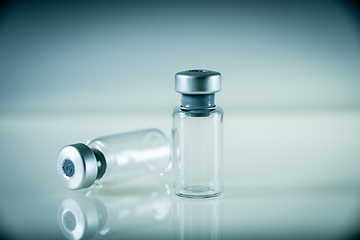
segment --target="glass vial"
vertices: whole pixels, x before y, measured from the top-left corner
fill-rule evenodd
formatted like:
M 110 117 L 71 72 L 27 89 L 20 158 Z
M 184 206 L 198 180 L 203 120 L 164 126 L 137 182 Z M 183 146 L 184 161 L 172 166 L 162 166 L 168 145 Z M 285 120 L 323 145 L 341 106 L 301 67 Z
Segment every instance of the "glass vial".
M 146 129 L 146 130 L 124 133 L 97 138 L 89 141 L 86 144 L 80 143 L 68 145 L 61 149 L 58 155 L 57 162 L 57 172 L 62 183 L 68 188 L 73 190 L 91 187 L 96 182 L 99 186 L 118 182 L 125 179 L 135 178 L 148 173 L 161 174 L 168 169 L 170 161 L 170 148 L 168 140 L 162 132 L 156 129 Z
M 196 198 L 206 198 L 219 196 L 223 192 L 222 171 L 222 135 L 223 111 L 221 107 L 215 105 L 215 93 L 221 91 L 221 75 L 217 72 L 206 70 L 190 70 L 181 72 L 175 74 L 175 90 L 182 94 L 181 106 L 175 107 L 172 112 L 173 121 L 172 136 L 172 156 L 173 178 L 173 190 L 175 194 L 181 197 Z

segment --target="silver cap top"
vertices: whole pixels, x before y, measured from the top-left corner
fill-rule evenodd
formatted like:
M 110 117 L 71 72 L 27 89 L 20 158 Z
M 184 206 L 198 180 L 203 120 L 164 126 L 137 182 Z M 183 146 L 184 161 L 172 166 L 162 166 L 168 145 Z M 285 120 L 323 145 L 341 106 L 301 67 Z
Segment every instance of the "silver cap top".
M 57 169 L 58 175 L 62 183 L 68 188 L 73 190 L 78 189 L 86 188 L 91 186 L 95 182 L 97 175 L 98 170 L 96 157 L 91 149 L 87 145 L 80 143 L 66 146 L 60 150 L 57 160 Z
M 201 94 L 212 94 L 221 91 L 221 74 L 218 72 L 201 69 L 198 70 L 190 70 L 179 72 L 175 74 L 175 89 L 178 93 L 196 95 Z

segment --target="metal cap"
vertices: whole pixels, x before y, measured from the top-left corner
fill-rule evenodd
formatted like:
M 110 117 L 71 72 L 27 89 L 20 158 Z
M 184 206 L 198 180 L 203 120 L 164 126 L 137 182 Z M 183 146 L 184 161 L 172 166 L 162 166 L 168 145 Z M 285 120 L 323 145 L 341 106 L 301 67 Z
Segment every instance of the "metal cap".
M 57 169 L 58 175 L 62 183 L 68 188 L 73 190 L 85 188 L 89 187 L 93 184 L 96 179 L 98 170 L 96 157 L 92 150 L 86 145 L 81 143 L 77 143 L 63 147 L 60 151 L 58 155 L 57 162 Z
M 198 70 L 190 70 L 179 72 L 175 74 L 175 90 L 180 93 L 185 94 L 195 95 L 204 94 L 212 94 L 221 91 L 221 74 L 218 72 L 201 69 Z

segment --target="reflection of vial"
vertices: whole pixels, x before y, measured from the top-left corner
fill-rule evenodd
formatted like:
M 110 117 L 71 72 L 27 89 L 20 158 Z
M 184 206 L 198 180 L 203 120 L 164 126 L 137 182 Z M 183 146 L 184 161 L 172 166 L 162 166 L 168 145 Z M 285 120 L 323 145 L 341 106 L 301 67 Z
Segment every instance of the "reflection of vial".
M 173 118 L 172 141 L 173 145 L 172 152 L 173 182 L 173 189 L 175 194 L 182 197 L 197 198 L 201 198 L 214 197 L 219 195 L 223 192 L 222 175 L 222 133 L 223 111 L 221 107 L 216 106 L 214 102 L 215 93 L 221 91 L 221 75 L 217 72 L 206 70 L 190 70 L 177 73 L 175 76 L 175 90 L 182 94 L 181 106 L 173 109 L 172 114 Z
M 223 239 L 223 215 L 222 202 L 221 198 L 216 198 L 198 201 L 194 201 L 189 199 L 181 198 L 172 198 L 173 211 L 173 215 L 174 235 L 173 240 L 187 239 L 206 240 L 210 239 L 213 240 L 218 240 Z
M 105 239 L 143 239 L 147 234 L 146 229 L 152 229 L 152 227 L 156 227 L 161 223 L 167 220 L 171 210 L 170 193 L 168 186 L 164 184 L 156 178 L 150 178 L 148 181 L 129 185 L 121 188 L 113 188 L 108 192 L 97 191 L 97 189 L 90 191 L 84 196 L 80 195 L 64 200 L 60 205 L 58 211 L 58 221 L 60 229 L 64 236 L 68 239 L 90 239 L 94 237 Z M 162 237 L 165 234 L 161 233 Z
M 90 187 L 95 181 L 99 184 L 103 185 L 109 183 L 113 183 L 121 180 L 148 173 L 153 173 L 160 174 L 168 168 L 170 157 L 170 150 L 169 143 L 164 134 L 158 130 L 154 129 L 147 129 L 147 130 L 125 133 L 98 138 L 91 140 L 86 144 L 79 143 L 66 146 L 59 152 L 57 163 L 57 169 L 60 179 L 64 185 L 70 189 L 80 189 Z

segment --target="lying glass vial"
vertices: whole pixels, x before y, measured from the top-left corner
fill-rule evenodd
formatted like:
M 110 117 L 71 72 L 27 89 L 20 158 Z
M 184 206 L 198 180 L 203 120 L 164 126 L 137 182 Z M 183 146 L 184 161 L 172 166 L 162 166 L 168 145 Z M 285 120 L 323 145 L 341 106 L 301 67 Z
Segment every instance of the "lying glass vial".
M 169 169 L 170 159 L 170 147 L 169 142 L 164 134 L 160 131 L 156 129 L 147 129 L 138 131 L 118 134 L 92 139 L 85 144 L 78 143 L 65 146 L 59 152 L 57 160 L 57 169 L 58 175 L 63 185 L 72 190 L 87 188 L 95 184 L 101 187 L 107 185 L 121 182 L 122 181 L 148 174 L 163 174 Z

